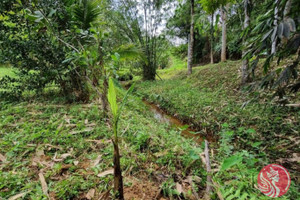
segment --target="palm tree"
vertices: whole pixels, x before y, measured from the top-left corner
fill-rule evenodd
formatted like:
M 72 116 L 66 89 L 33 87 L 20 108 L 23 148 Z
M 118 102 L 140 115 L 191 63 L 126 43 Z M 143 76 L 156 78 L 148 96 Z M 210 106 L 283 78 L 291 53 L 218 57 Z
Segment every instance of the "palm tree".
M 97 19 L 100 14 L 100 10 L 98 4 L 98 2 L 94 0 L 81 0 L 83 1 L 74 8 L 74 13 L 75 23 L 78 24 L 79 27 L 84 30 L 88 30 L 91 26 Z
M 208 15 L 210 15 L 211 19 L 211 24 L 210 35 L 211 33 L 210 42 L 210 52 L 211 62 L 213 65 L 214 61 L 213 55 L 214 41 L 214 15 L 216 10 L 218 9 L 220 4 L 218 0 L 200 0 L 201 5 Z

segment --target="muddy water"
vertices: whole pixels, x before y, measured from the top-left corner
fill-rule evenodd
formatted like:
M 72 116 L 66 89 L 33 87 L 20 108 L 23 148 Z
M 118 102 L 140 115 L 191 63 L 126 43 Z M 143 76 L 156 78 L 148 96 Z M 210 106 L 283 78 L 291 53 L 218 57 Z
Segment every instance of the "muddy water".
M 161 109 L 156 105 L 145 100 L 143 100 L 144 104 L 146 104 L 149 108 L 149 110 L 153 113 L 154 117 L 162 123 L 167 123 L 178 128 L 180 131 L 181 129 L 181 135 L 188 138 L 192 138 L 199 143 L 201 143 L 204 139 L 204 138 L 201 134 L 197 133 L 197 131 L 190 128 L 181 128 L 187 126 L 187 124 L 182 123 L 179 119 L 173 116 L 168 115 L 166 112 Z

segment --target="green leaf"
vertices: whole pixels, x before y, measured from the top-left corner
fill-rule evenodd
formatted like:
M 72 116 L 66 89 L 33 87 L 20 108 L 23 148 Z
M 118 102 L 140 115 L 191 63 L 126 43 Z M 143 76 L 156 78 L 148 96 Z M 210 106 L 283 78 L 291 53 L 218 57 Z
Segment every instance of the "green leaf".
M 251 128 L 250 128 L 246 130 L 247 133 L 252 134 L 256 133 L 255 129 Z
M 190 150 L 189 153 L 189 157 L 193 159 L 194 160 L 196 160 L 200 158 L 198 154 L 196 154 L 198 153 L 193 150 Z
M 237 155 L 233 156 L 232 156 L 224 160 L 222 165 L 221 170 L 222 171 L 226 170 L 237 164 L 241 163 L 243 159 L 241 156 Z
M 108 97 L 108 99 L 112 113 L 115 118 L 117 117 L 118 109 L 116 95 L 116 93 L 113 81 L 110 77 L 109 82 Z
M 271 30 L 266 33 L 263 37 L 261 41 L 263 42 L 264 41 L 269 37 L 273 30 L 272 28 Z
M 38 18 L 43 18 L 44 17 L 42 13 L 39 11 L 34 11 L 34 13 L 37 19 Z
M 261 145 L 263 143 L 261 142 L 256 142 L 251 145 L 253 147 L 257 147 Z
M 132 93 L 132 92 L 134 88 L 135 84 L 133 84 L 127 91 L 123 99 L 120 107 L 119 112 L 117 117 L 119 117 L 120 114 L 127 100 L 129 94 Z
M 52 17 L 54 13 L 55 15 L 56 11 L 56 10 L 52 8 L 49 14 L 48 13 L 48 17 Z

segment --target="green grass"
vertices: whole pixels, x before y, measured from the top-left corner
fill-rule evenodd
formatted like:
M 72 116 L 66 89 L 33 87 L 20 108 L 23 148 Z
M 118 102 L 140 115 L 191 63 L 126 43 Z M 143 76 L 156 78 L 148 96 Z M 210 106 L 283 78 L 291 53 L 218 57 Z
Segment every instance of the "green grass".
M 274 105 L 272 101 L 266 99 L 252 98 L 258 97 L 258 93 L 249 94 L 240 90 L 240 84 L 239 69 L 241 65 L 241 61 L 230 61 L 223 63 L 202 66 L 193 68 L 193 74 L 188 77 L 182 61 L 175 60 L 176 67 L 164 70 L 160 70 L 159 73 L 163 79 L 155 82 L 143 82 L 138 85 L 136 93 L 149 101 L 157 104 L 166 111 L 173 115 L 188 123 L 204 135 L 214 135 L 219 143 L 215 143 L 215 148 L 218 153 L 214 161 L 216 165 L 221 165 L 225 158 L 234 155 L 242 156 L 243 160 L 239 167 L 231 170 L 231 175 L 224 172 L 215 175 L 216 181 L 219 182 L 225 193 L 232 188 L 237 188 L 245 183 L 245 188 L 248 183 L 240 180 L 231 184 L 224 184 L 234 174 L 243 179 L 243 176 L 257 176 L 258 171 L 266 165 L 270 163 L 277 163 L 286 167 L 292 175 L 294 186 L 298 184 L 298 187 L 291 189 L 288 198 L 293 199 L 299 189 L 299 162 L 288 161 L 295 153 L 300 152 L 299 146 L 295 142 L 299 136 L 300 124 L 300 110 L 295 108 L 290 108 Z M 254 187 L 247 189 L 244 188 L 239 191 L 246 191 L 249 200 L 252 194 L 256 194 Z M 257 183 L 250 179 L 249 182 Z M 278 161 L 278 159 L 283 159 L 283 161 Z
M 186 72 L 185 61 L 175 60 L 172 67 L 158 72 L 164 80 L 153 82 L 139 82 L 135 92 L 140 98 L 131 96 L 122 115 L 119 130 L 121 141 L 120 145 L 121 159 L 121 164 L 125 179 L 125 188 L 130 188 L 136 180 L 146 183 L 150 183 L 163 190 L 164 195 L 177 197 L 176 183 L 186 184 L 186 180 L 191 176 L 198 180 L 193 183 L 195 189 L 201 194 L 205 191 L 206 177 L 205 169 L 199 155 L 203 149 L 203 144 L 197 144 L 190 139 L 183 138 L 178 130 L 157 121 L 147 107 L 142 103 L 141 98 L 145 98 L 160 105 L 163 109 L 190 124 L 204 135 L 208 133 L 216 136 L 217 142 L 211 144 L 213 151 L 211 159 L 213 169 L 220 169 L 224 162 L 233 155 L 240 161 L 230 168 L 213 174 L 214 181 L 219 184 L 219 191 L 226 197 L 230 199 L 240 199 L 241 195 L 248 199 L 268 199 L 255 188 L 257 174 L 262 167 L 272 162 L 278 163 L 277 158 L 288 159 L 293 157 L 294 153 L 299 152 L 299 146 L 294 146 L 300 125 L 300 111 L 296 109 L 275 106 L 269 101 L 255 100 L 248 102 L 247 106 L 243 108 L 244 103 L 250 100 L 252 96 L 239 90 L 239 78 L 238 71 L 241 61 L 230 61 L 221 64 L 207 65 L 193 68 L 193 76 L 187 77 Z M 47 199 L 42 189 L 38 174 L 42 171 L 49 189 L 49 195 L 58 199 L 73 199 L 85 196 L 91 188 L 96 190 L 96 200 L 105 192 L 110 191 L 113 184 L 113 179 L 112 175 L 97 178 L 98 174 L 112 168 L 113 148 L 111 141 L 112 131 L 97 104 L 93 102 L 86 104 L 72 104 L 68 105 L 46 101 L 31 100 L 30 102 L 16 103 L 0 102 L 0 153 L 6 158 L 6 162 L 0 162 L 0 198 L 7 199 L 20 193 L 27 192 L 24 199 Z M 299 164 L 294 162 L 285 162 L 280 164 L 288 168 L 292 178 L 292 185 L 287 195 L 280 199 L 296 199 L 299 189 Z M 191 187 L 187 184 L 185 198 L 189 199 L 187 194 L 193 194 Z M 118 89 L 119 94 L 124 96 L 124 90 Z M 100 157 L 101 161 L 94 166 L 95 161 Z M 216 199 L 215 193 L 211 199 Z
M 39 172 L 43 173 L 49 189 L 49 194 L 57 199 L 72 199 L 86 194 L 91 188 L 96 190 L 96 200 L 100 194 L 111 189 L 113 180 L 113 176 L 97 177 L 98 174 L 113 167 L 113 147 L 111 142 L 112 132 L 99 110 L 98 105 L 92 104 L 74 104 L 70 105 L 54 104 L 50 102 L 42 102 L 28 103 L 24 102 L 18 104 L 0 103 L 0 152 L 8 160 L 4 163 L 0 163 L 0 197 L 5 199 L 23 192 L 28 192 L 24 199 L 47 199 L 42 190 L 41 183 L 38 176 Z M 139 98 L 131 97 L 121 117 L 120 132 L 121 141 L 120 145 L 121 163 L 125 179 L 125 188 L 131 187 L 132 177 L 145 183 L 154 183 L 158 189 L 161 184 L 171 181 L 167 178 L 175 176 L 184 179 L 189 175 L 203 177 L 203 169 L 199 167 L 201 162 L 190 155 L 196 155 L 201 152 L 201 148 L 193 142 L 180 136 L 179 131 L 165 124 L 159 123 Z M 101 161 L 94 166 L 95 160 L 101 155 Z M 203 187 L 204 181 L 197 183 L 198 187 Z M 176 190 L 172 187 L 169 193 Z

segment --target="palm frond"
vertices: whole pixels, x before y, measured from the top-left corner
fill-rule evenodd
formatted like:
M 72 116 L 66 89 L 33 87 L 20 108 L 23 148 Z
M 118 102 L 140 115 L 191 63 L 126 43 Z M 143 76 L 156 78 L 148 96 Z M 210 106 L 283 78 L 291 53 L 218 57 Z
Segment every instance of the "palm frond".
M 129 45 L 122 45 L 115 50 L 120 56 L 121 59 L 124 60 L 131 60 L 138 59 L 145 60 L 146 58 L 144 51 L 141 49 L 132 44 L 127 44 Z
M 91 26 L 91 24 L 95 22 L 100 14 L 100 9 L 97 3 L 97 1 L 91 0 L 83 0 L 81 3 L 74 8 L 74 16 L 76 21 L 75 22 L 84 30 L 88 30 Z

